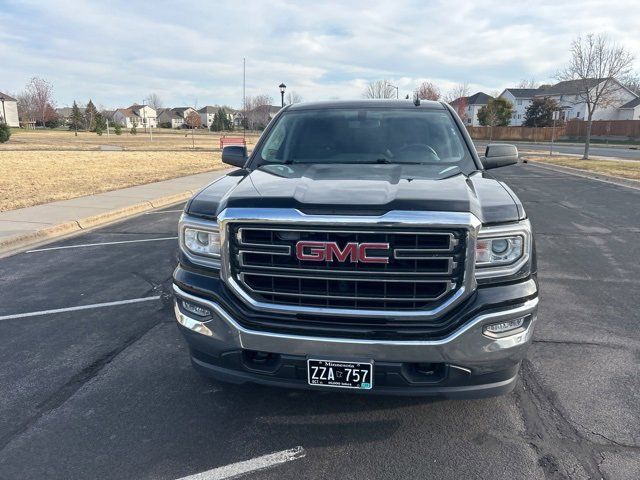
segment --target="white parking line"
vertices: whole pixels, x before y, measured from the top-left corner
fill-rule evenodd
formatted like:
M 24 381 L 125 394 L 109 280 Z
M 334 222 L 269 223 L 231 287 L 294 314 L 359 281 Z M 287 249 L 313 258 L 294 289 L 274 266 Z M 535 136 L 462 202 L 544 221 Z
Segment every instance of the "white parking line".
M 177 237 L 168 237 L 145 239 L 132 240 L 122 241 L 106 242 L 86 244 L 71 245 L 65 246 L 36 249 L 26 251 L 25 253 L 33 253 L 37 252 L 57 250 L 78 248 L 98 246 L 114 245 L 123 244 L 146 242 L 161 241 L 172 240 L 176 240 L 179 238 Z
M 6 320 L 51 314 L 69 312 L 113 306 L 137 303 L 159 300 L 161 296 L 154 296 L 150 297 L 146 297 L 124 300 L 79 306 L 55 309 L 30 312 L 1 316 L 0 315 L 0 320 Z
M 181 480 L 221 480 L 235 478 L 245 474 L 273 467 L 277 465 L 305 457 L 306 453 L 302 445 L 294 448 L 262 456 L 249 460 L 232 464 L 178 479 Z

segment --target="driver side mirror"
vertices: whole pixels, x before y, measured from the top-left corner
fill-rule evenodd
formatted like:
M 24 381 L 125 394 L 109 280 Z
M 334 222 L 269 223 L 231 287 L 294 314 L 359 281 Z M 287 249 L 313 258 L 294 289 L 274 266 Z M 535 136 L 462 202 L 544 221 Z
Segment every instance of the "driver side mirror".
M 516 145 L 504 144 L 488 144 L 485 151 L 485 156 L 481 158 L 482 164 L 486 170 L 516 164 L 518 163 L 519 157 L 518 151 Z
M 233 145 L 235 146 L 227 146 L 223 148 L 222 155 L 222 161 L 223 163 L 241 168 L 243 168 L 248 158 L 246 146 Z

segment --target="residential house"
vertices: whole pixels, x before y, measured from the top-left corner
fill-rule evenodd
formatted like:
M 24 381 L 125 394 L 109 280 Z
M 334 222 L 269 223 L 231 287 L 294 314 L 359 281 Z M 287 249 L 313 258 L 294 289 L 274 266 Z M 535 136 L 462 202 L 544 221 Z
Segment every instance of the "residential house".
M 260 105 L 251 110 L 246 112 L 247 120 L 249 129 L 253 130 L 257 129 L 258 130 L 264 129 L 268 124 L 282 108 L 281 106 L 269 105 Z
M 540 88 L 533 89 L 523 88 L 507 88 L 499 96 L 500 98 L 504 98 L 512 104 L 513 108 L 512 116 L 510 122 L 510 126 L 519 126 L 524 125 L 526 109 L 532 102 L 534 97 L 542 91 Z
M 637 95 L 612 78 L 591 78 L 593 79 L 563 81 L 542 90 L 534 97 L 551 98 L 556 100 L 561 110 L 561 118 L 565 120 L 572 120 L 576 119 L 583 120 L 588 117 L 587 105 L 584 99 L 584 92 L 591 91 L 597 88 L 601 88 L 604 82 L 613 82 L 612 99 L 607 104 L 596 109 L 593 115 L 593 120 L 612 120 L 629 119 L 629 115 L 638 115 L 634 102 L 638 99 Z
M 458 105 L 462 105 L 464 108 L 464 112 L 458 112 L 460 113 L 464 113 L 464 121 L 467 126 L 479 126 L 480 124 L 478 120 L 478 111 L 490 101 L 493 97 L 483 92 L 478 92 L 470 97 L 461 97 L 451 102 L 451 105 L 458 111 Z
M 70 119 L 72 114 L 72 108 L 70 107 L 62 107 L 60 108 L 56 108 L 55 111 L 59 121 L 61 125 L 67 125 L 70 123 Z
M 235 115 L 235 111 L 227 107 L 213 106 L 206 106 L 197 111 L 200 115 L 203 126 L 210 128 L 213 122 L 215 115 L 221 107 L 229 120 L 229 121 L 233 123 Z
M 619 107 L 619 120 L 640 120 L 640 97 L 636 97 L 636 98 L 625 104 Z
M 0 92 L 0 123 L 5 123 L 11 127 L 19 127 L 20 125 L 17 106 L 17 100 L 7 94 Z
M 168 127 L 169 128 L 178 129 L 185 126 L 185 121 L 189 114 L 193 112 L 197 114 L 196 110 L 190 107 L 178 107 L 174 108 L 169 108 L 161 109 L 158 115 L 157 120 L 159 125 Z
M 153 128 L 157 127 L 158 122 L 156 110 L 147 105 L 141 105 L 135 104 L 127 108 L 116 109 L 112 117 L 113 122 L 117 123 L 126 128 L 131 128 L 135 125 L 138 127 L 144 128 L 148 127 Z

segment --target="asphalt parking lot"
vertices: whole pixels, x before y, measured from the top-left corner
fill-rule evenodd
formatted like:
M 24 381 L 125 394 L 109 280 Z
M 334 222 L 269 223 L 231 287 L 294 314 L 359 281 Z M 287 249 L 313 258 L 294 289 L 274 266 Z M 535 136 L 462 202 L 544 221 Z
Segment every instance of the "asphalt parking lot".
M 171 310 L 171 274 L 175 264 L 178 206 L 152 212 L 66 240 L 0 260 L 0 479 L 177 479 L 202 473 L 194 478 L 228 478 L 246 462 L 259 469 L 262 456 L 280 452 L 283 460 L 272 468 L 247 474 L 253 479 L 346 478 L 371 479 L 430 478 L 553 479 L 570 478 L 640 479 L 640 241 L 640 191 L 528 165 L 504 168 L 495 175 L 507 181 L 523 201 L 535 228 L 539 258 L 541 301 L 536 337 L 514 393 L 504 397 L 470 401 L 436 401 L 417 398 L 391 398 L 349 395 L 335 392 L 298 392 L 253 386 L 231 386 L 202 378 L 193 371 Z

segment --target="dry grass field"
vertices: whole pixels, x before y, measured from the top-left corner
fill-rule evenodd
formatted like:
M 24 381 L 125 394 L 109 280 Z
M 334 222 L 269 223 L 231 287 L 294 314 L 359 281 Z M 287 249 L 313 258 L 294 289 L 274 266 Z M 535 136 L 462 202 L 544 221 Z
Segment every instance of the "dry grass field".
M 16 209 L 58 200 L 62 200 L 223 168 L 220 158 L 219 145 L 220 134 L 203 130 L 195 131 L 192 139 L 190 131 L 180 130 L 154 129 L 153 139 L 140 128 L 137 136 L 125 131 L 119 137 L 112 132 L 110 136 L 80 131 L 77 136 L 72 132 L 61 130 L 15 130 L 9 141 L 0 145 L 0 211 Z M 260 136 L 255 133 L 248 133 L 246 139 L 250 150 Z M 226 134 L 235 137 L 242 136 L 242 131 Z
M 127 151 L 134 151 L 151 150 L 155 151 L 170 150 L 198 151 L 218 149 L 221 133 L 209 132 L 205 130 L 195 130 L 192 138 L 191 131 L 187 130 L 154 129 L 152 139 L 149 133 L 144 133 L 144 129 L 139 128 L 136 136 L 124 130 L 120 136 L 114 134 L 112 130 L 109 136 L 105 133 L 101 136 L 91 132 L 78 132 L 77 137 L 73 132 L 62 130 L 18 130 L 13 133 L 9 141 L 0 145 L 0 154 L 5 150 L 101 150 L 102 146 L 115 146 Z M 247 144 L 250 149 L 254 146 L 260 134 L 251 132 L 246 135 Z M 224 135 L 235 137 L 242 137 L 242 131 L 224 133 Z
M 528 153 L 522 156 L 533 161 L 552 164 L 579 169 L 594 173 L 608 175 L 635 180 L 640 180 L 640 162 L 629 160 L 583 160 L 575 156 L 559 156 L 537 155 Z
M 126 151 L 120 152 L 77 151 L 0 151 L 0 212 L 49 202 L 108 191 L 223 168 L 219 152 Z

